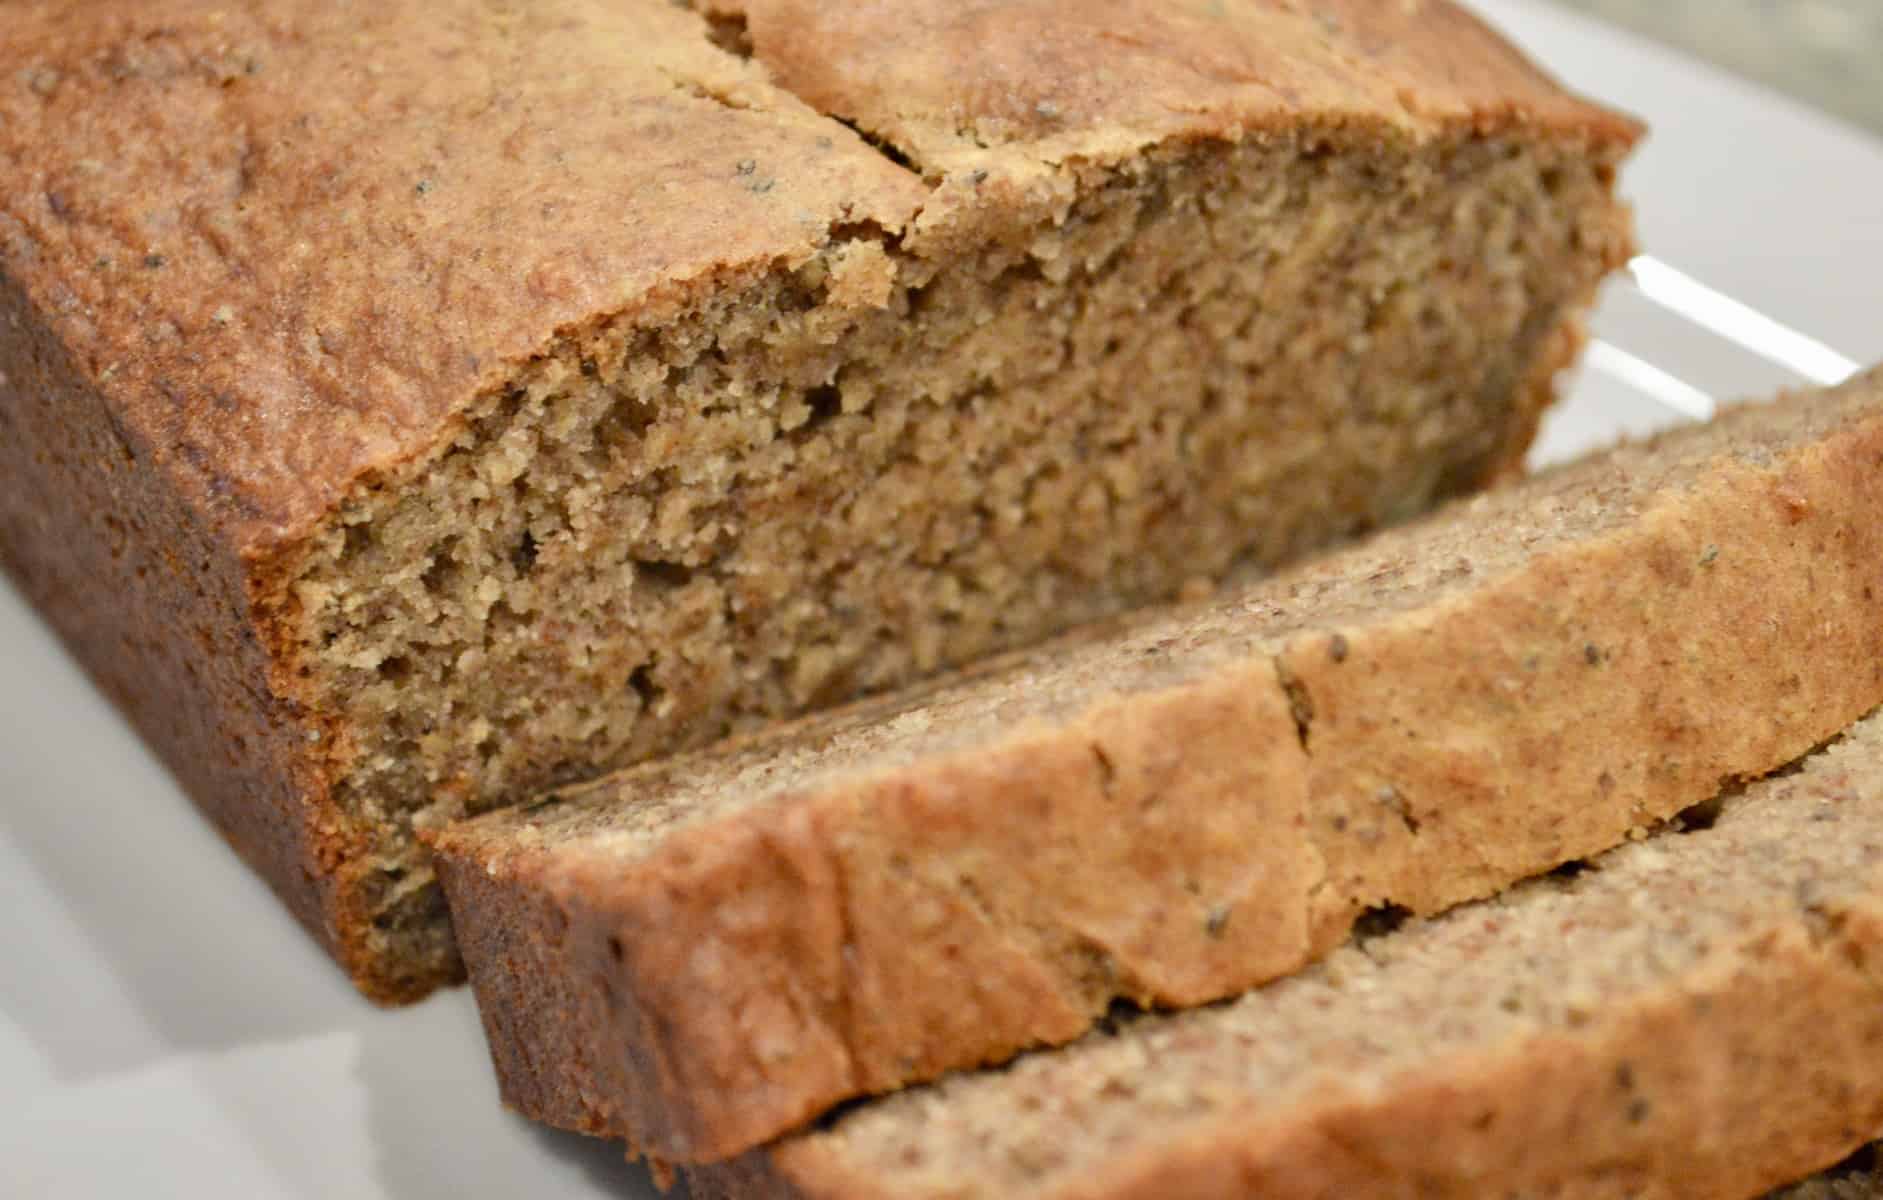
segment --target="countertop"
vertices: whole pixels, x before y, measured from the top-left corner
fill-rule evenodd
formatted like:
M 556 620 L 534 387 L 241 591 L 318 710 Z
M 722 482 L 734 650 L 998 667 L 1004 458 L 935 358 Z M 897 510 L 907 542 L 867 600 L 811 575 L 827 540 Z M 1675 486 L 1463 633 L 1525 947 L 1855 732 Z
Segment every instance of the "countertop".
M 1562 5 L 1607 19 L 1775 88 L 1878 133 L 1883 133 L 1883 0 L 1558 0 Z

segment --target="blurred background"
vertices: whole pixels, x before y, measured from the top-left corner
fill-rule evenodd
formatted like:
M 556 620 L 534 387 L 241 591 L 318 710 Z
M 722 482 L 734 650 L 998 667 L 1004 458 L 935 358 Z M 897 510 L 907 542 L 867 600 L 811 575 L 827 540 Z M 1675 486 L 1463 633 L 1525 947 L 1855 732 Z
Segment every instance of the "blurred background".
M 1557 0 L 1566 7 L 1587 12 L 1658 39 L 1767 84 L 1883 134 L 1883 0 Z

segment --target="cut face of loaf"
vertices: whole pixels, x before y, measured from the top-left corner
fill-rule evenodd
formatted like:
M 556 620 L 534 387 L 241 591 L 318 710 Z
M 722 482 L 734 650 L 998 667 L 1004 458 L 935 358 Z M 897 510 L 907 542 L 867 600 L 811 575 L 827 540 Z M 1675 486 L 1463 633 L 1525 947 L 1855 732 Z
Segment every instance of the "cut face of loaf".
M 703 754 L 654 764 L 446 830 L 436 847 L 508 1102 L 539 1120 L 631 1139 L 650 1154 L 679 1161 L 713 1160 L 775 1136 L 842 1101 L 1081 1036 L 1118 1001 L 1150 1007 L 1194 1006 L 1232 995 L 1322 957 L 1368 909 L 1429 914 L 1599 850 L 1793 760 L 1883 701 L 1883 373 L 1828 393 L 1792 397 L 1542 475 L 1199 607 L 1150 612 L 963 675 Z
M 808 1200 L 965 1200 L 984 1197 L 1096 1200 L 1367 1197 L 1749 1197 L 1834 1163 L 1883 1129 L 1883 718 L 1871 718 L 1794 773 L 1723 798 L 1716 812 L 1488 901 L 1360 941 L 1307 972 L 1212 1009 L 1134 1020 L 1059 1051 L 1029 1054 L 1002 1071 L 969 1074 L 868 1104 L 732 1165 L 699 1171 L 693 1195 Z
M 13 3 L 0 56 L 1 556 L 214 816 L 374 996 L 409 999 L 460 969 L 428 857 L 414 832 L 564 782 L 894 684 L 1153 599 L 1242 562 L 1262 566 L 1423 509 L 1516 463 L 1597 281 L 1629 253 L 1627 219 L 1610 186 L 1636 128 L 1565 94 L 1451 5 L 1223 3 L 1200 15 L 1155 1 L 726 6 L 698 15 L 663 0 L 559 0 L 531 5 L 110 0 L 85 6 Z

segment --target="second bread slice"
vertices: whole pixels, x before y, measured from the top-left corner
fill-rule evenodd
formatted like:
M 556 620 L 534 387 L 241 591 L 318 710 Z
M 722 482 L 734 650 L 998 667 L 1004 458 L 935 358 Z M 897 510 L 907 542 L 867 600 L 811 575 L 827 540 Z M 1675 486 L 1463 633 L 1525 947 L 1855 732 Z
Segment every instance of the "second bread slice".
M 945 682 L 711 753 L 656 764 L 447 831 L 437 842 L 444 880 L 507 1100 L 531 1117 L 629 1140 L 666 1161 L 711 1162 L 770 1138 L 843 1101 L 1080 1036 L 1120 1000 L 1155 1007 L 1203 1004 L 1287 973 L 1327 953 L 1369 908 L 1434 912 L 1598 850 L 1794 759 L 1883 700 L 1883 375 L 1830 393 L 1792 399 L 1574 465 L 1202 607 L 1156 613 Z
M 1360 942 L 1299 975 L 1206 1010 L 1150 1016 L 1060 1050 L 1030 1054 L 1003 1071 L 967 1073 L 849 1110 L 825 1126 L 691 1179 L 695 1200 L 1711 1200 L 1742 1200 L 1836 1162 L 1883 1129 L 1883 720 L 1873 716 L 1790 773 L 1727 797 L 1706 817 L 1485 901 Z

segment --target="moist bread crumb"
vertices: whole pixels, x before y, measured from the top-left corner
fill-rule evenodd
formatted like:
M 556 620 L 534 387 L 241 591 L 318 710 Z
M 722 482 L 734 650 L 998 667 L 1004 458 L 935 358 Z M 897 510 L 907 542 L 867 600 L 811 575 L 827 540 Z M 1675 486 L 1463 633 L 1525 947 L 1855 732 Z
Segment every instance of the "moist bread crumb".
M 1120 1004 L 1178 1009 L 1221 999 L 1312 962 L 1348 936 L 1477 898 L 1675 819 L 1699 825 L 1723 784 L 1757 778 L 1792 761 L 1883 701 L 1883 372 L 1829 392 L 1792 396 L 1549 472 L 1201 605 L 1144 613 L 948 679 L 702 754 L 667 760 L 447 829 L 435 844 L 507 1102 L 538 1120 L 629 1139 L 650 1155 L 683 1162 L 720 1158 L 785 1132 L 834 1104 L 1078 1037 Z
M 1637 127 L 1565 93 L 1451 4 L 1300 6 L 1235 0 L 1200 15 L 1155 2 L 899 5 L 890 29 L 869 5 L 712 5 L 714 23 L 662 0 L 552 0 L 514 10 L 475 2 L 25 1 L 9 5 L 0 69 L 0 558 L 209 813 L 373 997 L 410 1000 L 462 970 L 420 830 L 620 765 L 890 686 L 1405 517 L 1516 465 L 1598 280 L 1630 252 L 1629 221 L 1611 186 Z M 882 53 L 819 59 L 861 39 Z M 923 104 L 884 111 L 891 84 Z

